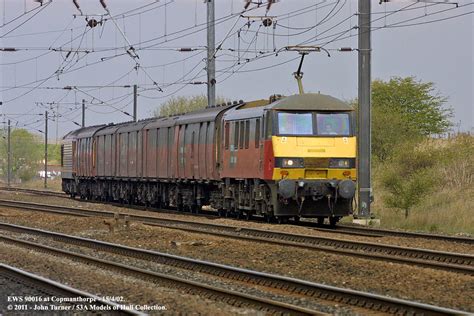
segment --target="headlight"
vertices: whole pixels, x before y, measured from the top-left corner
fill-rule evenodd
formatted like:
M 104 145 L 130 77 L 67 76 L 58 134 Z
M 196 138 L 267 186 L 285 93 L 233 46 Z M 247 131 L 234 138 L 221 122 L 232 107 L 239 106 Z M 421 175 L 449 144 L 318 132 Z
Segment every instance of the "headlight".
M 329 160 L 329 168 L 354 168 L 355 166 L 355 159 L 344 159 L 334 158 Z
M 275 166 L 278 168 L 303 168 L 304 166 L 304 162 L 303 158 L 276 158 L 275 162 Z

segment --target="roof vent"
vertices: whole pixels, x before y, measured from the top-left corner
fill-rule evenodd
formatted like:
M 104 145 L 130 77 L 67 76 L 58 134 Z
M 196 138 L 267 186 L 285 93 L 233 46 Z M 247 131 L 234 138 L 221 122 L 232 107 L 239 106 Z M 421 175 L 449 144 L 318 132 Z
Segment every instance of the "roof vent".
M 280 94 L 273 94 L 275 95 L 271 95 L 269 98 L 269 102 L 272 103 L 278 100 L 283 98 L 284 97 Z

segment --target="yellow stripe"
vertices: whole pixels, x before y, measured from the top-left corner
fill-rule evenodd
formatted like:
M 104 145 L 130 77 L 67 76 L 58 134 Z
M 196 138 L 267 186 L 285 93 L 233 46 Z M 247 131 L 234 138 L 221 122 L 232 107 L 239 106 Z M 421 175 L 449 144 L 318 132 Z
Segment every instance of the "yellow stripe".
M 303 179 L 336 179 L 340 180 L 345 179 L 350 179 L 355 180 L 357 176 L 357 172 L 355 168 L 351 169 L 326 169 L 320 168 L 316 169 L 294 168 L 274 168 L 273 175 L 273 180 L 279 180 L 285 178 L 294 180 Z M 349 171 L 351 173 L 346 176 L 342 173 Z
M 316 157 L 327 158 L 336 157 L 340 158 L 344 157 L 351 158 L 356 158 L 356 137 L 292 137 L 272 136 L 272 142 L 275 157 Z

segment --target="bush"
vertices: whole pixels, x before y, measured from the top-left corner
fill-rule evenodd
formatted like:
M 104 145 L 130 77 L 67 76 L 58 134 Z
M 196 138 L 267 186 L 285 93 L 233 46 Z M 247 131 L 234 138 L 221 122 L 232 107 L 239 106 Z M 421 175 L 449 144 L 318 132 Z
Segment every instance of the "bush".
M 388 195 L 385 200 L 385 204 L 390 207 L 404 210 L 406 219 L 409 215 L 409 212 L 411 208 L 419 203 L 433 188 L 439 180 L 439 175 L 435 172 L 434 167 L 436 164 L 436 155 L 433 151 L 420 149 L 411 141 L 397 147 L 397 152 L 391 161 L 386 163 L 385 169 L 382 173 L 381 183 L 387 191 Z
M 404 210 L 405 214 L 405 218 L 408 218 L 410 209 L 421 201 L 427 194 L 431 192 L 437 181 L 436 177 L 434 177 L 430 169 L 418 169 L 420 170 L 415 170 L 409 175 L 398 172 L 389 172 L 383 176 L 382 183 L 390 194 L 386 199 L 385 202 L 387 206 Z
M 42 139 L 37 135 L 31 133 L 24 129 L 15 129 L 17 128 L 11 130 L 11 165 L 12 179 L 19 178 L 24 181 L 30 179 L 35 176 L 37 164 L 43 159 L 43 150 Z M 0 157 L 4 162 L 1 167 L 3 175 L 7 175 L 7 142 L 6 135 L 1 135 L 3 136 L 0 140 Z
M 474 137 L 467 135 L 462 135 L 451 140 L 437 139 L 426 139 L 419 143 L 413 142 L 407 142 L 394 148 L 394 153 L 391 159 L 383 163 L 378 163 L 376 168 L 382 189 L 385 190 L 384 204 L 388 207 L 404 210 L 406 218 L 413 207 L 419 205 L 428 194 L 453 189 L 458 191 L 470 188 L 474 182 Z
M 474 183 L 474 137 L 467 135 L 461 135 L 451 140 L 437 140 L 436 146 L 437 144 L 438 152 L 437 159 L 439 166 L 439 172 L 443 179 L 446 186 L 453 188 L 459 188 L 472 186 Z
M 37 166 L 35 165 L 31 165 L 29 166 L 22 166 L 17 172 L 18 179 L 19 177 L 22 182 L 31 181 L 36 175 Z

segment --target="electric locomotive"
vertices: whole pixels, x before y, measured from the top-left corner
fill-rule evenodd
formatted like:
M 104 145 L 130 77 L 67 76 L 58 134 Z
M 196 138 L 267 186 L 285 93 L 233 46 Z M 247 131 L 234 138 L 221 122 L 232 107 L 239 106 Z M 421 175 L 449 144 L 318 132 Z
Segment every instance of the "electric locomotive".
M 223 115 L 224 132 L 223 159 L 220 175 L 227 184 L 223 185 L 231 192 L 237 192 L 231 201 L 246 201 L 243 205 L 227 206 L 227 209 L 250 209 L 271 218 L 275 217 L 280 220 L 303 217 L 315 217 L 321 222 L 328 217 L 331 224 L 335 224 L 340 218 L 350 214 L 355 191 L 356 169 L 356 140 L 354 126 L 354 110 L 347 104 L 330 96 L 319 94 L 299 94 L 287 97 L 273 96 L 266 106 L 264 100 L 253 102 L 230 109 Z M 253 201 L 249 201 L 248 196 L 253 196 Z

